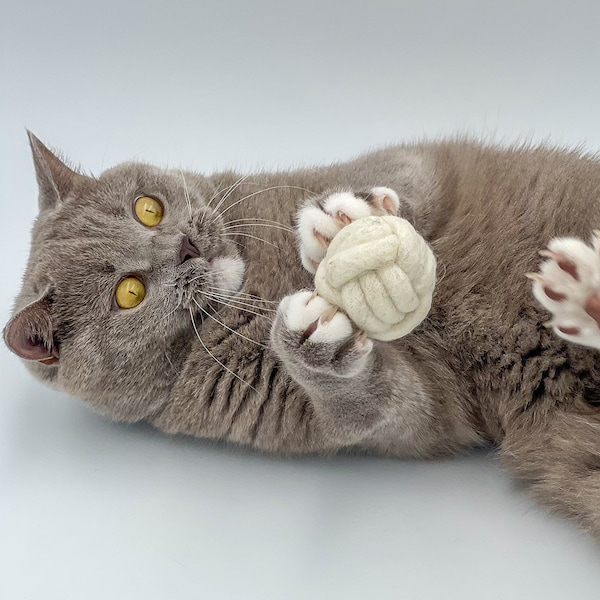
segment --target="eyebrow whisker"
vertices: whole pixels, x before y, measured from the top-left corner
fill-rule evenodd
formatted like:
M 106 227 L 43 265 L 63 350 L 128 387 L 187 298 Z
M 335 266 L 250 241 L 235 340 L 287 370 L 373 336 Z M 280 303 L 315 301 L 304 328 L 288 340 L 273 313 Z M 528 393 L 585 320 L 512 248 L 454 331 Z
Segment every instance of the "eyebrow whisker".
M 184 174 L 183 170 L 179 169 L 180 172 L 184 187 L 184 193 L 188 208 L 190 220 L 190 222 L 193 218 L 193 214 L 191 200 L 188 187 L 187 184 Z

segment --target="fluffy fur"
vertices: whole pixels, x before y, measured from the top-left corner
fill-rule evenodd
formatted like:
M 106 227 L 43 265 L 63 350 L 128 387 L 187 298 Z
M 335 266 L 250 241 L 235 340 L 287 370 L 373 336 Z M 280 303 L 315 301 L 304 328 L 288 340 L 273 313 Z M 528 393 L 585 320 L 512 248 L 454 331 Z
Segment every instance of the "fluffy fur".
M 593 157 L 546 147 L 500 149 L 463 141 L 391 147 L 343 164 L 278 173 L 259 173 L 243 178 L 231 171 L 205 176 L 133 163 L 119 165 L 94 178 L 74 172 L 32 136 L 31 140 L 40 192 L 40 212 L 33 230 L 30 258 L 13 317 L 5 329 L 5 340 L 38 379 L 81 398 L 98 411 L 120 421 L 145 420 L 170 433 L 222 439 L 282 453 L 352 450 L 421 457 L 445 455 L 482 443 L 497 444 L 517 477 L 528 480 L 542 502 L 569 516 L 600 538 L 600 364 L 595 350 L 569 342 L 543 326 L 550 315 L 534 298 L 525 273 L 538 269 L 538 251 L 558 236 L 588 237 L 600 220 L 600 163 Z M 324 220 L 325 208 L 334 204 L 344 217 L 340 194 L 348 196 L 357 210 L 377 210 L 370 191 L 376 186 L 392 187 L 400 198 L 399 214 L 409 220 L 435 251 L 439 275 L 431 312 L 421 325 L 405 338 L 387 343 L 365 339 L 341 313 L 330 319 L 326 302 L 300 290 L 313 288 L 310 255 L 319 249 L 310 233 L 333 225 Z M 135 309 L 121 310 L 114 303 L 114 287 L 128 273 L 142 277 L 147 289 L 146 299 Z M 166 216 L 160 226 L 149 230 L 133 218 L 132 202 L 143 193 L 163 202 Z M 197 247 L 200 257 L 179 263 L 183 238 Z M 293 231 L 297 222 L 310 247 L 297 247 Z

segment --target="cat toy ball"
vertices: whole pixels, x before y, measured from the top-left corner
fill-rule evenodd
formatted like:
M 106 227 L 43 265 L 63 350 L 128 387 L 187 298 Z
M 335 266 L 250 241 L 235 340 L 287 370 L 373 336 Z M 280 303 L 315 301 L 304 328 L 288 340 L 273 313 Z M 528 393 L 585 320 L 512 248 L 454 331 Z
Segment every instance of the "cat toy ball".
M 436 261 L 432 250 L 407 220 L 394 216 L 360 218 L 341 229 L 331 241 L 325 257 L 320 263 L 315 278 L 316 293 L 346 313 L 351 320 L 370 337 L 378 340 L 387 341 L 405 336 L 424 320 L 430 310 L 436 276 Z

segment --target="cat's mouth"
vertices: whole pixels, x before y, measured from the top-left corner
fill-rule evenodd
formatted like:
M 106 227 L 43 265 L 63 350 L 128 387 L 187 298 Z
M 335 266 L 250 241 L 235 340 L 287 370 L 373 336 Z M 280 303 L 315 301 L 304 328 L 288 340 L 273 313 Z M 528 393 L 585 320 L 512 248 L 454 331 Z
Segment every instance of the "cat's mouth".
M 205 305 L 211 302 L 221 303 L 236 294 L 242 288 L 245 271 L 245 262 L 230 245 L 222 240 L 217 240 L 194 235 L 184 235 L 179 253 L 176 280 L 176 290 L 180 298 L 180 305 L 182 309 L 202 310 Z
M 232 294 L 238 292 L 242 287 L 245 271 L 245 263 L 240 257 L 220 256 L 211 259 L 208 263 L 208 279 L 213 291 Z

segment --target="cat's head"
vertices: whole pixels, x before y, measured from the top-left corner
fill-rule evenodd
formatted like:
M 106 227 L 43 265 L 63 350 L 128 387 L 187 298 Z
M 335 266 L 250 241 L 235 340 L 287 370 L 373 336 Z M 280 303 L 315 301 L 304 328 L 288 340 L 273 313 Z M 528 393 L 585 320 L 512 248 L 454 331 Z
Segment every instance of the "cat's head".
M 4 329 L 4 339 L 10 349 L 22 358 L 35 377 L 90 402 L 97 410 L 117 419 L 136 420 L 149 416 L 163 404 L 174 381 L 179 363 L 189 344 L 195 327 L 200 328 L 207 291 L 212 288 L 226 294 L 241 288 L 245 266 L 234 245 L 223 234 L 223 222 L 208 204 L 215 191 L 209 181 L 198 176 L 138 163 L 124 163 L 93 178 L 71 169 L 30 133 L 30 140 L 39 188 L 39 213 L 33 228 L 30 255 L 14 314 Z

